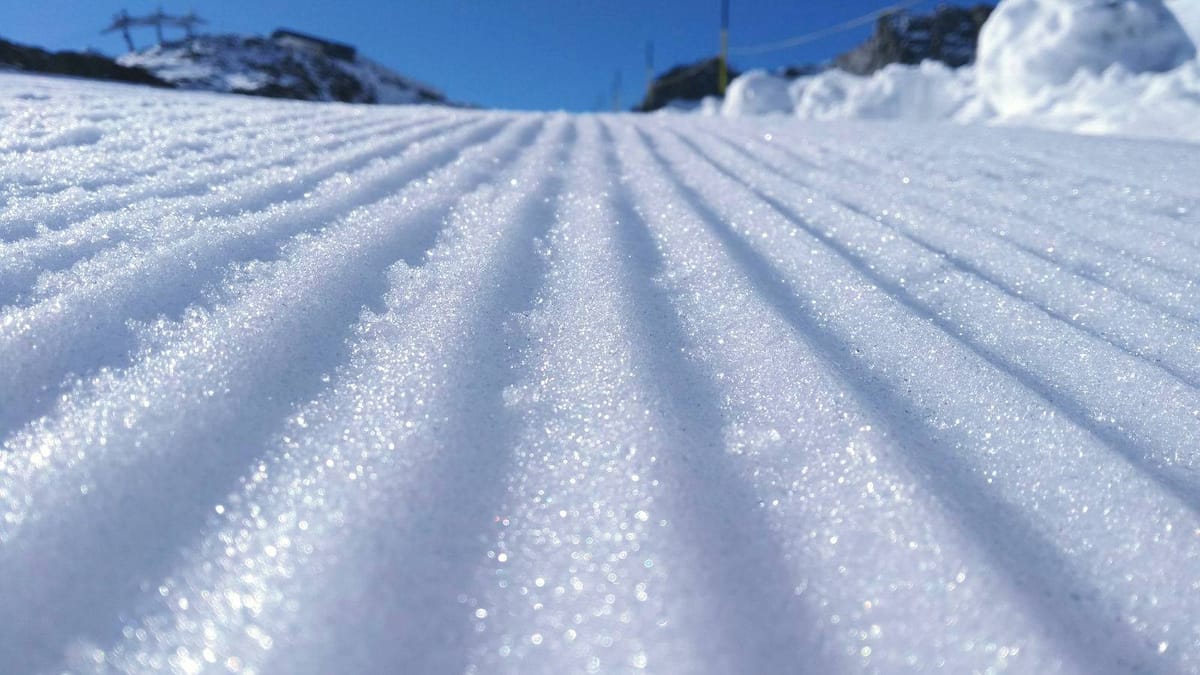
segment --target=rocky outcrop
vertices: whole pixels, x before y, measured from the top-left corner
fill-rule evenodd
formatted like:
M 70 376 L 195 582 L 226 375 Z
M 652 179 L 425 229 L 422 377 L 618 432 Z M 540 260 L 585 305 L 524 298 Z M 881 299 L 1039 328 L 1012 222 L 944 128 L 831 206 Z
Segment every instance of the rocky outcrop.
M 833 62 L 837 68 L 857 75 L 868 75 L 892 63 L 915 65 L 927 60 L 939 61 L 951 67 L 959 67 L 971 63 L 974 59 L 980 30 L 994 8 L 987 5 L 977 5 L 969 8 L 950 6 L 940 6 L 931 14 L 920 15 L 907 11 L 899 11 L 880 18 L 876 23 L 875 32 L 865 43 L 837 57 Z
M 715 57 L 692 64 L 677 66 L 655 79 L 645 97 L 635 110 L 645 112 L 659 109 L 674 101 L 699 101 L 708 96 L 718 96 L 718 80 L 719 60 Z M 730 80 L 736 77 L 739 73 L 731 68 L 728 75 Z
M 0 69 L 7 68 L 27 72 L 53 74 L 165 87 L 174 86 L 141 67 L 120 65 L 110 58 L 101 54 L 66 51 L 52 52 L 36 47 L 19 44 L 0 39 Z

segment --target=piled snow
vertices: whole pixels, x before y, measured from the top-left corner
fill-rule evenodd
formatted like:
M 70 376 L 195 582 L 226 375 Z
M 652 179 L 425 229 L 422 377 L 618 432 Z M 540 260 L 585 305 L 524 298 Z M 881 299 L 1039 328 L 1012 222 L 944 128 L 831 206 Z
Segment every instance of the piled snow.
M 998 128 L 666 116 L 522 114 L 426 107 L 333 106 L 0 74 L 0 673 L 394 673 L 530 673 L 625 672 L 741 673 L 858 672 L 1174 673 L 1200 671 L 1200 291 L 1200 154 L 1190 145 L 1098 139 Z
M 1080 72 L 1053 96 L 1043 100 L 1037 108 L 1027 112 L 994 117 L 998 122 L 1091 134 L 1137 136 L 1179 140 L 1200 141 L 1200 62 L 1191 61 L 1169 72 L 1133 74 L 1118 66 L 1099 74 Z
M 888 66 L 872 77 L 860 77 L 834 69 L 817 77 L 799 79 L 789 85 L 795 113 L 800 118 L 826 120 L 851 118 L 924 120 L 953 118 L 974 103 L 973 84 L 969 71 L 952 69 L 937 61 L 927 61 L 915 68 L 896 64 Z
M 975 69 L 980 93 L 1000 115 L 1019 115 L 1042 109 L 1062 96 L 1058 89 L 1080 74 L 1098 75 L 1116 66 L 1132 73 L 1169 71 L 1194 58 L 1196 49 L 1171 12 L 1158 0 L 1003 0 L 981 29 Z
M 1200 141 L 1200 68 L 1192 43 L 1160 1 L 1074 2 L 1067 0 L 1004 0 L 984 26 L 977 65 L 953 70 L 932 60 L 917 66 L 892 65 L 866 78 L 834 70 L 788 82 L 757 70 L 734 80 L 719 113 L 728 116 L 777 113 L 818 120 L 857 119 L 945 120 L 963 123 L 991 123 L 1030 126 L 1083 133 L 1140 136 Z M 1200 0 L 1183 0 L 1179 9 L 1186 10 L 1191 2 L 1200 7 Z M 745 87 L 739 80 L 750 78 Z

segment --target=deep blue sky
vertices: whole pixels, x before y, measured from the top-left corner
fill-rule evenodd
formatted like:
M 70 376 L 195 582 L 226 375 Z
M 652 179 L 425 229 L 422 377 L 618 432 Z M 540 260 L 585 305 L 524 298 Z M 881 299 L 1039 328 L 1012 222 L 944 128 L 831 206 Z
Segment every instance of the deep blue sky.
M 92 0 L 4 0 L 0 2 L 0 37 L 53 49 L 95 48 L 113 55 L 125 51 L 120 35 L 98 35 L 122 5 L 133 14 L 148 13 L 160 4 L 167 13 L 183 13 L 192 8 L 211 23 L 207 28 L 215 32 L 268 33 L 279 25 L 354 44 L 365 55 L 445 91 L 452 98 L 489 107 L 586 110 L 609 104 L 615 71 L 622 71 L 622 106 L 628 107 L 640 99 L 645 87 L 645 41 L 655 40 L 655 67 L 659 73 L 676 64 L 693 61 L 717 52 L 719 0 L 424 0 L 409 2 L 378 0 L 307 1 L 303 0 L 138 0 L 103 2 Z M 831 26 L 889 4 L 893 0 L 815 0 L 769 1 L 731 0 L 731 44 L 735 46 L 769 42 Z M 804 46 L 757 57 L 733 57 L 732 63 L 741 69 L 823 60 L 863 40 L 870 32 L 869 25 Z M 152 29 L 143 29 L 133 37 L 140 46 L 154 41 Z

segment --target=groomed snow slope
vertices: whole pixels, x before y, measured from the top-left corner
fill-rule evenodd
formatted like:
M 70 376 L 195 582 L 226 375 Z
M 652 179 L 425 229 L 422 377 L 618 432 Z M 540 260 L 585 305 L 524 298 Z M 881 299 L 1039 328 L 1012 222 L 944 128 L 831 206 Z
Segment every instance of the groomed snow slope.
M 1200 672 L 1200 646 L 1200 153 L 1194 145 L 1097 139 L 1009 129 L 757 119 L 539 115 L 278 102 L 3 75 L 0 88 L 0 672 L 629 672 Z

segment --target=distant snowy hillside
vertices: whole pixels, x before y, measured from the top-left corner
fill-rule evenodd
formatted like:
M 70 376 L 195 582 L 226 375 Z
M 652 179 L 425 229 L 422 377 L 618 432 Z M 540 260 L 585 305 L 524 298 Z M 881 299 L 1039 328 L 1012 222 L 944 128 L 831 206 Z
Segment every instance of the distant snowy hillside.
M 42 73 L 167 87 L 171 85 L 143 69 L 119 65 L 103 54 L 88 52 L 64 51 L 53 52 L 34 46 L 17 43 L 0 38 L 0 71 L 13 70 L 31 73 Z
M 159 45 L 118 57 L 118 63 L 128 66 L 139 66 L 182 88 L 236 93 L 305 100 L 392 104 L 421 103 L 446 103 L 445 95 L 433 88 L 398 74 L 360 55 L 352 55 L 350 60 L 334 57 L 313 49 L 306 49 L 293 42 L 256 36 L 226 35 L 202 35 L 191 39 Z
M 1200 62 L 1182 23 L 1200 28 L 1200 0 L 1183 0 L 1165 5 L 1161 0 L 1125 0 L 1102 3 L 1083 3 L 1066 0 L 1004 0 L 988 20 L 980 34 L 977 64 L 954 70 L 932 60 L 916 66 L 892 64 L 866 78 L 835 70 L 790 81 L 758 70 L 734 80 L 724 101 L 700 107 L 702 111 L 730 116 L 786 113 L 807 120 L 863 119 L 950 120 L 962 123 L 992 122 L 1086 133 L 1154 137 L 1200 141 Z M 1184 17 L 1180 22 L 1170 9 Z

